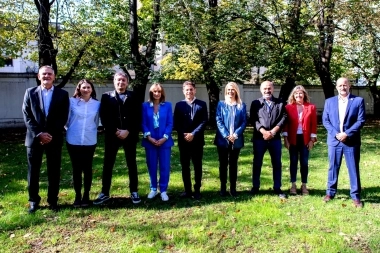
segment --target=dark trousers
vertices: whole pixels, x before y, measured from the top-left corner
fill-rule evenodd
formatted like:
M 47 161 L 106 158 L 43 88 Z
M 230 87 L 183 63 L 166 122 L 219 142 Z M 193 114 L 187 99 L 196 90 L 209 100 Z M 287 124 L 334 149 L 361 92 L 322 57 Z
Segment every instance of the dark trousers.
M 231 144 L 228 148 L 218 147 L 217 148 L 219 159 L 219 173 L 221 185 L 221 191 L 225 191 L 226 189 L 227 178 L 228 166 L 229 168 L 229 172 L 230 190 L 235 191 L 236 191 L 237 173 L 237 171 L 238 165 L 237 165 L 240 152 L 240 149 L 233 149 Z
M 109 195 L 111 184 L 113 168 L 115 163 L 117 153 L 120 147 L 123 147 L 126 161 L 128 169 L 129 180 L 129 184 L 130 192 L 137 192 L 138 188 L 138 178 L 136 158 L 136 147 L 137 143 L 126 140 L 121 140 L 116 137 L 105 135 L 105 148 L 103 169 L 102 186 L 102 191 L 105 195 Z
M 51 205 L 56 205 L 58 200 L 59 187 L 60 183 L 61 156 L 62 148 L 62 143 L 52 142 L 44 145 L 40 145 L 33 147 L 27 147 L 28 173 L 28 185 L 29 201 L 39 203 L 41 199 L 39 195 L 39 185 L 40 173 L 42 162 L 43 153 L 45 152 L 46 156 L 47 169 L 48 185 L 47 202 Z
M 348 171 L 350 182 L 350 195 L 353 200 L 360 199 L 361 187 L 360 175 L 359 171 L 360 151 L 360 145 L 354 146 L 348 146 L 341 142 L 336 146 L 328 146 L 329 168 L 328 172 L 328 176 L 327 189 L 326 194 L 334 197 L 337 191 L 339 172 L 341 165 L 343 155 L 344 155 Z
M 83 146 L 81 145 L 72 145 L 66 142 L 67 149 L 71 159 L 73 175 L 73 182 L 74 188 L 76 195 L 76 199 L 81 199 L 82 177 L 83 172 L 84 196 L 88 197 L 91 188 L 92 180 L 92 170 L 93 158 L 96 146 L 96 145 Z
M 194 182 L 195 180 L 194 189 L 195 193 L 200 191 L 203 171 L 202 169 L 203 149 L 203 145 L 193 145 L 193 143 L 187 143 L 179 145 L 180 159 L 181 164 L 182 168 L 182 177 L 184 185 L 185 192 L 190 193 L 192 192 L 191 177 L 190 161 L 192 161 L 194 169 Z
M 300 162 L 300 166 L 301 182 L 303 183 L 307 183 L 308 173 L 308 169 L 309 151 L 307 147 L 304 143 L 304 141 L 303 134 L 297 134 L 297 141 L 296 145 L 290 145 L 289 149 L 290 165 L 290 179 L 292 183 L 296 182 L 297 174 L 298 159 Z
M 253 142 L 253 151 L 254 155 L 253 162 L 252 174 L 253 188 L 260 188 L 260 178 L 263 161 L 264 154 L 268 149 L 271 159 L 273 174 L 273 179 L 274 183 L 273 188 L 276 189 L 281 189 L 282 166 L 281 159 L 281 153 L 282 145 L 280 139 L 273 139 L 268 141 L 266 140 L 256 140 L 256 138 Z

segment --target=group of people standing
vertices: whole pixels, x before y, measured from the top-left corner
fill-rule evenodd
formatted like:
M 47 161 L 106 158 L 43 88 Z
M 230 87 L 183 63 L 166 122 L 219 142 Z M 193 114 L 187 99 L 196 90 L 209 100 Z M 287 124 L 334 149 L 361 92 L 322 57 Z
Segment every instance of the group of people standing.
M 39 69 L 38 78 L 42 85 L 26 90 L 22 109 L 27 130 L 25 145 L 27 149 L 28 171 L 29 213 L 33 213 L 38 209 L 41 198 L 39 194 L 39 177 L 43 154 L 46 153 L 48 184 L 48 202 L 50 209 L 57 211 L 63 137 L 62 130 L 66 127 L 66 143 L 72 164 L 74 189 L 75 193 L 74 207 L 84 207 L 90 205 L 90 192 L 92 180 L 92 162 L 97 143 L 97 130 L 100 120 L 105 130 L 105 144 L 101 192 L 92 204 L 98 205 L 107 202 L 110 198 L 110 190 L 113 170 L 118 150 L 123 147 L 128 170 L 130 195 L 132 201 L 135 205 L 141 201 L 138 191 L 138 175 L 136 159 L 136 151 L 140 129 L 143 135 L 141 145 L 145 148 L 146 160 L 150 181 L 150 190 L 146 198 L 152 199 L 159 195 L 163 201 L 168 201 L 169 197 L 167 192 L 170 178 L 171 149 L 174 144 L 172 133 L 173 127 L 177 132 L 184 191 L 180 197 L 201 199 L 203 148 L 205 144 L 204 132 L 208 117 L 207 106 L 205 102 L 196 98 L 196 88 L 194 82 L 186 81 L 183 85 L 183 92 L 185 99 L 175 104 L 173 116 L 171 103 L 165 100 L 165 89 L 157 82 L 149 88 L 149 101 L 145 102 L 141 106 L 132 91 L 127 90 L 128 78 L 124 72 L 117 72 L 114 76 L 114 90 L 103 94 L 100 103 L 96 98 L 95 86 L 88 80 L 84 79 L 79 82 L 72 97 L 65 91 L 53 86 L 55 77 L 54 70 L 49 66 L 44 66 Z M 254 130 L 253 140 L 252 195 L 259 194 L 261 169 L 265 152 L 269 150 L 273 171 L 273 191 L 281 198 L 286 198 L 286 194 L 281 190 L 282 167 L 281 160 L 281 134 L 284 139 L 284 146 L 289 150 L 291 182 L 290 194 L 297 194 L 296 180 L 298 159 L 300 161 L 301 183 L 301 194 L 307 194 L 308 162 L 309 153 L 317 139 L 317 117 L 315 105 L 311 104 L 307 91 L 301 86 L 296 86 L 290 95 L 287 104 L 273 96 L 274 87 L 272 82 L 266 81 L 261 84 L 260 90 L 263 96 L 252 102 L 249 118 Z M 333 199 L 336 193 L 339 170 L 343 153 L 347 162 L 351 186 L 351 196 L 355 205 L 361 207 L 360 194 L 359 160 L 360 154 L 360 130 L 365 120 L 364 102 L 362 98 L 354 96 L 349 93 L 350 84 L 346 78 L 340 78 L 337 82 L 338 96 L 326 100 L 323 116 L 323 123 L 328 131 L 329 160 L 328 187 L 324 201 L 327 202 Z M 242 101 L 238 85 L 230 81 L 224 88 L 224 100 L 218 103 L 216 114 L 217 127 L 214 143 L 217 147 L 219 160 L 220 196 L 237 196 L 238 157 L 244 145 L 244 134 L 248 121 L 246 106 Z M 191 181 L 191 161 L 194 168 L 194 186 Z M 82 195 L 82 172 L 84 189 Z M 227 178 L 230 186 L 227 192 Z

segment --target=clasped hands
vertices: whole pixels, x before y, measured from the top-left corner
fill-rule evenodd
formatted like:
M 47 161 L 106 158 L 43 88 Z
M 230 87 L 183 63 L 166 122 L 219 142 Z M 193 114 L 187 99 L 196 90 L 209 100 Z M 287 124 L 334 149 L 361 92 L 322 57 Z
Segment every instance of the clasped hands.
M 191 142 L 193 140 L 194 136 L 192 133 L 184 133 L 184 138 L 187 142 Z
M 263 130 L 262 133 L 264 140 L 269 140 L 273 138 L 274 138 L 274 136 L 271 131 Z
M 341 132 L 341 133 L 336 134 L 336 139 L 342 142 L 345 142 L 348 136 L 347 135 L 345 132 Z
M 154 137 L 153 139 L 150 135 L 147 137 L 148 141 L 150 141 L 153 145 L 157 146 L 161 146 L 166 140 L 166 138 L 162 138 L 158 140 L 157 141 Z
M 128 130 L 124 130 L 120 129 L 117 128 L 117 130 L 115 134 L 117 138 L 121 139 L 122 140 L 128 137 L 129 133 L 129 131 Z
M 43 145 L 50 143 L 52 140 L 52 136 L 50 134 L 46 132 L 42 132 L 39 136 L 38 134 L 39 141 L 40 139 L 40 144 Z
M 230 135 L 225 138 L 229 141 L 229 142 L 234 143 L 234 142 L 236 139 L 234 135 Z

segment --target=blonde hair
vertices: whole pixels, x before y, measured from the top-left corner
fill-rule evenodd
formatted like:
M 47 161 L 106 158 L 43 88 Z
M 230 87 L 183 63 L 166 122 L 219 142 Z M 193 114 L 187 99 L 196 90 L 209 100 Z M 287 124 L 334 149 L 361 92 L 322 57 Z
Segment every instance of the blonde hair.
M 310 97 L 307 92 L 305 88 L 301 85 L 298 85 L 295 87 L 294 88 L 290 94 L 288 98 L 288 104 L 292 104 L 296 103 L 296 101 L 294 95 L 297 92 L 302 91 L 304 95 L 304 102 L 310 103 Z
M 164 89 L 161 85 L 160 83 L 156 83 L 152 84 L 149 90 L 149 101 L 152 102 L 154 101 L 153 94 L 153 90 L 157 87 L 159 87 L 161 91 L 160 103 L 163 102 L 165 102 L 165 93 Z
M 228 82 L 225 87 L 225 91 L 224 93 L 225 97 L 225 101 L 227 102 L 231 102 L 227 96 L 227 88 L 228 86 L 232 86 L 232 89 L 234 89 L 236 93 L 235 96 L 235 100 L 237 104 L 237 106 L 239 109 L 242 105 L 242 101 L 240 95 L 240 91 L 238 85 L 234 82 Z

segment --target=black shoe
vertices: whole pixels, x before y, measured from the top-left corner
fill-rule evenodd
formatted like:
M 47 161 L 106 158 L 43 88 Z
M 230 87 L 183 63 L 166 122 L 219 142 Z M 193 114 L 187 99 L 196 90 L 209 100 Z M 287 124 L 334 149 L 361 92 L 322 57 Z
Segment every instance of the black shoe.
M 223 197 L 224 197 L 228 195 L 227 191 L 223 190 L 222 189 L 219 193 L 220 196 Z
M 179 196 L 182 198 L 192 198 L 192 193 L 190 192 L 191 193 L 184 191 L 186 192 L 182 192 Z
M 257 187 L 252 187 L 250 191 L 250 194 L 253 195 L 257 195 L 259 192 L 259 188 Z
M 280 189 L 274 189 L 274 193 L 278 195 L 280 199 L 286 199 L 287 197 L 287 195 Z
M 82 203 L 80 199 L 78 199 L 80 200 L 76 199 L 73 204 L 73 207 L 76 208 L 81 207 Z
M 130 197 L 132 201 L 133 204 L 137 204 L 141 202 L 141 200 L 138 193 L 136 192 L 132 192 Z
M 194 195 L 193 194 L 195 200 L 199 200 L 203 197 L 202 196 L 200 192 L 195 192 Z
M 104 203 L 110 199 L 110 197 L 109 196 L 104 194 L 105 193 L 100 193 L 97 198 L 97 200 L 96 198 L 93 202 L 94 205 L 99 205 Z
M 59 210 L 58 204 L 54 203 L 55 204 L 50 204 L 49 207 L 50 210 L 54 212 L 58 212 Z
M 82 198 L 81 205 L 81 207 L 87 207 L 91 204 L 91 200 L 90 202 L 89 197 L 85 196 Z
M 29 202 L 30 206 L 28 210 L 28 213 L 31 214 L 35 213 L 37 210 L 38 208 L 39 210 L 39 203 L 37 202 Z
M 233 197 L 237 197 L 237 195 L 238 195 L 236 190 L 230 190 L 230 195 Z

